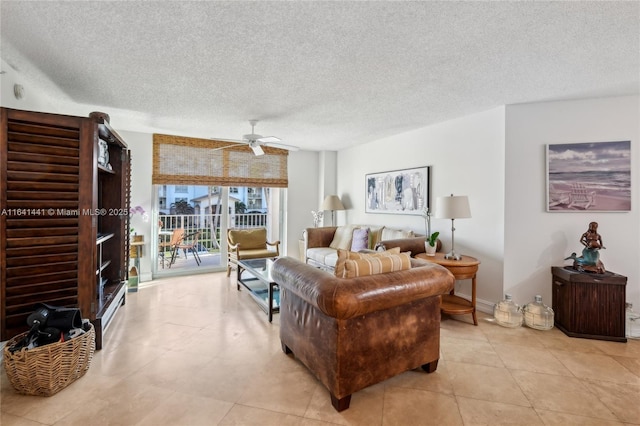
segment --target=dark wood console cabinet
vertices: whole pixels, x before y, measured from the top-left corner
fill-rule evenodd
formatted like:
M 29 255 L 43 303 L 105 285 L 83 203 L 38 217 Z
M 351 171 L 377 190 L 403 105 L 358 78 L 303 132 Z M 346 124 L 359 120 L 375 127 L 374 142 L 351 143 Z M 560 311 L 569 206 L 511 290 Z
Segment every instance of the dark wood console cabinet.
M 625 302 L 627 277 L 608 271 L 604 274 L 586 273 L 579 272 L 570 267 L 552 267 L 552 304 L 555 326 L 568 336 L 622 342 L 626 342 L 625 331 Z
M 6 340 L 27 329 L 26 319 L 39 301 L 59 306 L 79 307 L 84 318 L 89 318 L 96 327 L 96 348 L 101 349 L 103 334 L 117 310 L 125 302 L 129 235 L 130 154 L 126 144 L 110 126 L 106 114 L 93 113 L 88 118 L 0 108 L 0 340 Z M 106 142 L 110 163 L 99 165 L 100 139 Z

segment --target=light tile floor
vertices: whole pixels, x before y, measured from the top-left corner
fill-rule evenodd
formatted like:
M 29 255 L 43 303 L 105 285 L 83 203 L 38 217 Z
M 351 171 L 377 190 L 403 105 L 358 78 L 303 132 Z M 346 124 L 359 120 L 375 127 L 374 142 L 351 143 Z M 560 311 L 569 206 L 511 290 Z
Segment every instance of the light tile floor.
M 481 314 L 479 327 L 472 326 L 468 317 L 444 318 L 441 331 L 441 358 L 437 372 L 429 375 L 416 369 L 354 394 L 349 409 L 338 414 L 331 406 L 329 394 L 301 364 L 280 350 L 278 314 L 272 325 L 246 292 L 236 290 L 234 274 L 228 279 L 223 273 L 156 280 L 129 297 L 107 332 L 103 350 L 96 352 L 87 375 L 50 398 L 16 395 L 1 370 L 1 422 L 2 426 L 25 425 L 348 425 L 494 425 L 498 424 L 597 425 L 640 424 L 640 340 L 619 343 L 570 338 L 556 329 L 544 332 L 526 328 L 506 329 L 492 323 L 490 316 Z

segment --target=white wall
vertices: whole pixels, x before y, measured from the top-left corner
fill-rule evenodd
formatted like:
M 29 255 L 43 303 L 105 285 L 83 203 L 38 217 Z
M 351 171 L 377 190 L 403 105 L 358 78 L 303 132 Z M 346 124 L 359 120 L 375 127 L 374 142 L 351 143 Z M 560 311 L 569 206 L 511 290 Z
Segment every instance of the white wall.
M 337 151 L 323 151 L 319 153 L 319 166 L 320 170 L 319 175 L 319 182 L 317 206 L 312 209 L 314 211 L 318 211 L 322 205 L 325 198 L 328 196 L 337 194 Z M 323 211 L 323 219 L 318 226 L 332 226 L 336 225 L 332 221 L 332 211 Z M 335 210 L 336 220 L 337 223 L 337 215 L 342 213 Z
M 91 112 L 100 111 L 109 114 L 113 127 L 118 130 L 118 123 L 122 124 L 136 122 L 141 126 L 149 128 L 150 132 L 154 132 L 154 122 L 153 118 L 144 113 L 140 113 L 103 106 L 78 103 L 69 97 L 44 75 L 38 72 L 30 76 L 19 72 L 3 60 L 0 60 L 1 69 L 0 80 L 0 105 L 3 107 L 31 111 L 68 115 L 82 117 L 88 117 Z M 14 84 L 21 84 L 24 89 L 24 98 L 16 99 L 14 95 Z
M 640 169 L 640 150 L 638 144 L 640 111 L 639 106 L 640 98 L 636 96 L 516 105 L 506 107 L 506 176 L 504 284 L 506 292 L 510 292 L 518 303 L 527 303 L 536 294 L 542 294 L 544 302 L 551 303 L 551 266 L 571 265 L 571 261 L 562 260 L 567 256 L 582 249 L 579 238 L 587 229 L 589 221 L 597 221 L 606 249 L 599 254 L 606 269 L 628 277 L 627 298 L 635 307 L 640 305 L 640 212 L 638 208 L 640 185 L 638 173 Z M 627 213 L 582 212 L 570 213 L 546 213 L 546 144 L 558 143 L 631 140 L 632 162 L 632 211 Z
M 287 192 L 287 209 L 286 213 L 287 223 L 287 255 L 300 259 L 300 254 L 298 248 L 298 242 L 302 237 L 303 229 L 313 226 L 313 217 L 311 211 L 317 211 L 320 205 L 318 201 L 320 197 L 321 177 L 324 173 L 320 167 L 320 153 L 311 151 L 291 151 L 288 160 L 288 174 L 289 186 Z
M 56 109 L 54 101 L 44 94 L 44 91 L 38 89 L 35 83 L 27 79 L 16 71 L 8 64 L 4 60 L 0 60 L 1 69 L 4 73 L 0 75 L 0 104 L 4 107 L 15 109 L 43 112 L 60 113 L 59 109 Z M 22 85 L 25 93 L 21 99 L 17 99 L 14 95 L 14 84 Z
M 469 196 L 472 218 L 457 220 L 455 233 L 456 251 L 476 257 L 481 261 L 477 282 L 479 310 L 491 311 L 493 303 L 501 299 L 502 293 L 504 242 L 504 151 L 505 137 L 504 106 L 491 110 L 463 117 L 343 150 L 338 152 L 338 194 L 347 208 L 346 212 L 337 212 L 338 223 L 373 224 L 410 228 L 421 234 L 425 233 L 424 219 L 420 216 L 365 213 L 365 174 L 431 165 L 431 192 L 432 206 L 437 197 L 452 194 Z M 445 250 L 449 251 L 451 244 L 451 220 L 432 219 L 432 231 L 440 231 Z M 457 292 L 470 295 L 470 280 L 456 283 Z

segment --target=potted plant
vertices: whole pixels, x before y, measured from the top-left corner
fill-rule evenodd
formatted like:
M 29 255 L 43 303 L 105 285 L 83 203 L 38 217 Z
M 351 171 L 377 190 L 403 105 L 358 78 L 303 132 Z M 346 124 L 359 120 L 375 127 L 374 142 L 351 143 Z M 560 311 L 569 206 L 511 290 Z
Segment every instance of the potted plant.
M 439 232 L 433 232 L 435 233 L 429 235 L 426 240 L 425 244 L 426 254 L 428 256 L 435 256 L 435 255 L 437 248 L 437 239 L 439 235 Z

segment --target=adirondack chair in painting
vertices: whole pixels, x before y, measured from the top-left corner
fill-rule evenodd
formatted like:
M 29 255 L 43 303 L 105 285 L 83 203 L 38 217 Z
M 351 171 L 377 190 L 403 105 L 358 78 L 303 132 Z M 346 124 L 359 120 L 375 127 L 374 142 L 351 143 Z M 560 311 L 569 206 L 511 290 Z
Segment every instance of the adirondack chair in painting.
M 587 188 L 582 184 L 578 183 L 574 183 L 572 185 L 571 196 L 570 194 L 571 200 L 568 207 L 576 207 L 584 209 L 588 209 L 590 207 L 595 206 L 596 202 L 596 191 Z
M 554 207 L 560 205 L 568 205 L 571 201 L 571 191 L 558 189 L 554 186 L 551 182 L 549 185 L 549 207 Z

